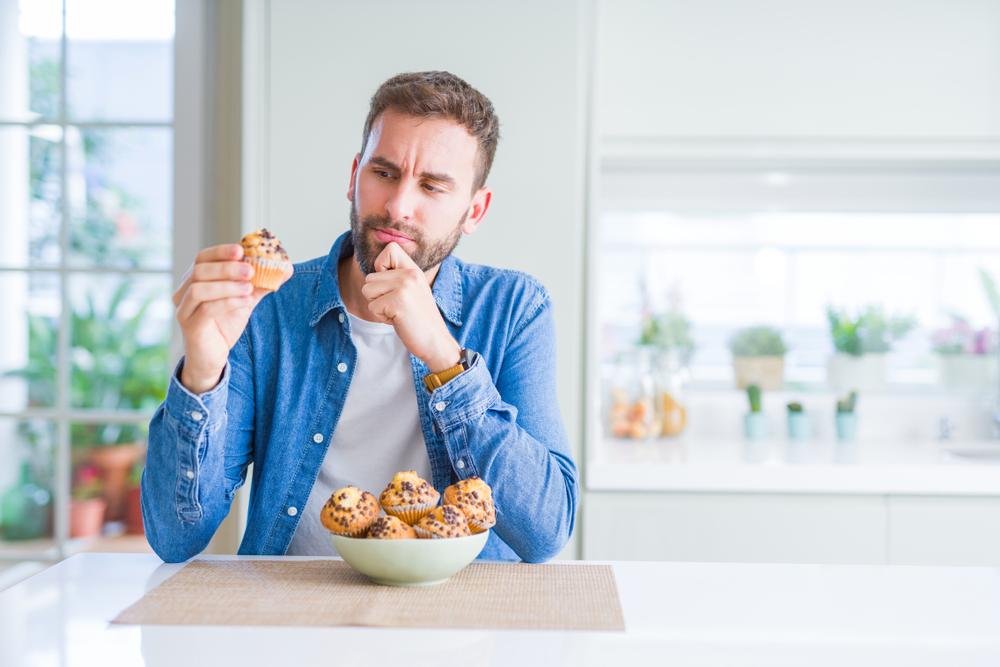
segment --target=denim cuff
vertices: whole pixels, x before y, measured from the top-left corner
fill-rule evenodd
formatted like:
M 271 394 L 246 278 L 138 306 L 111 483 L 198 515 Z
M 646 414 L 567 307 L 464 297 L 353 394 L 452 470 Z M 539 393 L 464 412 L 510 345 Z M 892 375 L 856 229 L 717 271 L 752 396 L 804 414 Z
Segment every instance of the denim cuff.
M 184 387 L 180 380 L 180 376 L 184 361 L 183 356 L 175 368 L 169 383 L 164 403 L 165 410 L 177 424 L 179 432 L 185 437 L 197 442 L 206 426 L 214 425 L 225 413 L 228 397 L 228 385 L 230 374 L 230 367 L 228 361 L 219 382 L 212 390 L 196 395 Z
M 486 364 L 478 353 L 472 352 L 472 366 L 431 393 L 428 402 L 430 413 L 440 429 L 446 433 L 462 423 L 478 419 L 491 407 L 500 401 L 500 397 Z

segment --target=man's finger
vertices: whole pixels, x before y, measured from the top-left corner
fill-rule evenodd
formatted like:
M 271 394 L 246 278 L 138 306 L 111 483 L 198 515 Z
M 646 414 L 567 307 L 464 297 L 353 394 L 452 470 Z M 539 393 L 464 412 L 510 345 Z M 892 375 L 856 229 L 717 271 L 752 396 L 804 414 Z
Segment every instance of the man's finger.
M 178 305 L 177 318 L 180 323 L 187 320 L 201 303 L 232 297 L 251 295 L 252 287 L 249 282 L 226 281 L 194 282 L 188 289 Z
M 399 288 L 400 285 L 398 280 L 385 280 L 381 281 L 371 281 L 362 286 L 362 293 L 365 298 L 371 301 L 380 297 Z
M 194 262 L 184 274 L 180 285 L 174 293 L 173 302 L 175 306 L 179 305 L 189 285 L 193 282 L 208 280 L 242 279 L 244 277 L 238 274 L 248 271 L 251 277 L 254 271 L 251 266 L 240 261 L 243 256 L 243 247 L 239 244 L 224 244 L 205 249 L 199 252 Z M 211 275 L 212 271 L 222 270 L 228 275 Z M 228 267 L 224 269 L 214 269 L 219 266 Z
M 393 269 L 402 268 L 416 267 L 416 265 L 410 257 L 397 242 L 389 242 L 377 257 L 374 263 L 375 272 L 379 272 Z
M 222 244 L 201 250 L 196 256 L 195 263 L 219 261 L 228 261 L 241 260 L 243 257 L 243 249 L 241 244 Z

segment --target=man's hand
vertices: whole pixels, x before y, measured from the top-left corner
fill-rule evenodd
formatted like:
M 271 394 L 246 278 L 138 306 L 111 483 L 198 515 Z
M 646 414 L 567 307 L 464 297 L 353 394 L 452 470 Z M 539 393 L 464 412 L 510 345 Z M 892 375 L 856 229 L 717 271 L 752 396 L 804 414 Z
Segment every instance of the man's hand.
M 200 251 L 173 297 L 177 319 L 182 333 L 185 357 L 180 380 L 187 389 L 195 393 L 202 393 L 211 389 L 217 384 L 227 361 L 229 352 L 245 329 L 253 308 L 271 291 L 253 287 L 251 283 L 254 268 L 242 261 L 243 251 L 241 244 L 227 244 L 208 248 Z M 285 280 L 292 276 L 290 270 Z
M 362 292 L 368 301 L 369 310 L 379 321 L 392 324 L 397 334 L 409 351 L 424 362 L 431 372 L 440 372 L 460 362 L 461 348 L 448 329 L 437 307 L 426 275 L 397 243 L 389 242 L 374 262 L 375 271 L 367 276 Z

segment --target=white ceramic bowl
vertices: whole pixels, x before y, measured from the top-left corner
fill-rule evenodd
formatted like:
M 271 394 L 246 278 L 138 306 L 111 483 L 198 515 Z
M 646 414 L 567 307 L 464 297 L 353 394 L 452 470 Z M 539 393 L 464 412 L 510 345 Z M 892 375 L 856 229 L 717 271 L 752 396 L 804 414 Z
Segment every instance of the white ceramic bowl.
M 455 538 L 386 540 L 347 537 L 331 534 L 333 545 L 343 559 L 355 569 L 379 584 L 401 586 L 422 586 L 442 583 L 466 566 L 479 555 L 487 540 L 489 530 L 475 535 Z

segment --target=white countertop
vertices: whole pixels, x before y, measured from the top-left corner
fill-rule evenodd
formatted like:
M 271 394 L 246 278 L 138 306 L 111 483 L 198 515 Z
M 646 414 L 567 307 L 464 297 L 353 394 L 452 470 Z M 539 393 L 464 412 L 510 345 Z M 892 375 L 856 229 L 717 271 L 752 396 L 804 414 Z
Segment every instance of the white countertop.
M 688 440 L 634 441 L 606 439 L 591 446 L 586 467 L 586 489 L 594 491 L 636 491 L 886 494 L 949 495 L 983 495 L 1000 496 L 1000 441 L 959 442 L 901 442 L 875 441 L 846 444 L 812 441 L 793 443 L 778 439 L 753 443 L 741 440 Z M 974 455 L 957 457 L 956 452 Z
M 1000 664 L 1000 570 L 984 568 L 613 562 L 626 621 L 626 633 L 446 630 L 398 630 L 348 627 L 332 628 L 153 626 L 110 626 L 108 621 L 182 566 L 164 564 L 150 554 L 79 554 L 0 594 L 0 664 L 5 667 L 155 665 L 211 666 L 404 664 L 408 665 L 518 665 L 738 665 L 964 666 Z

